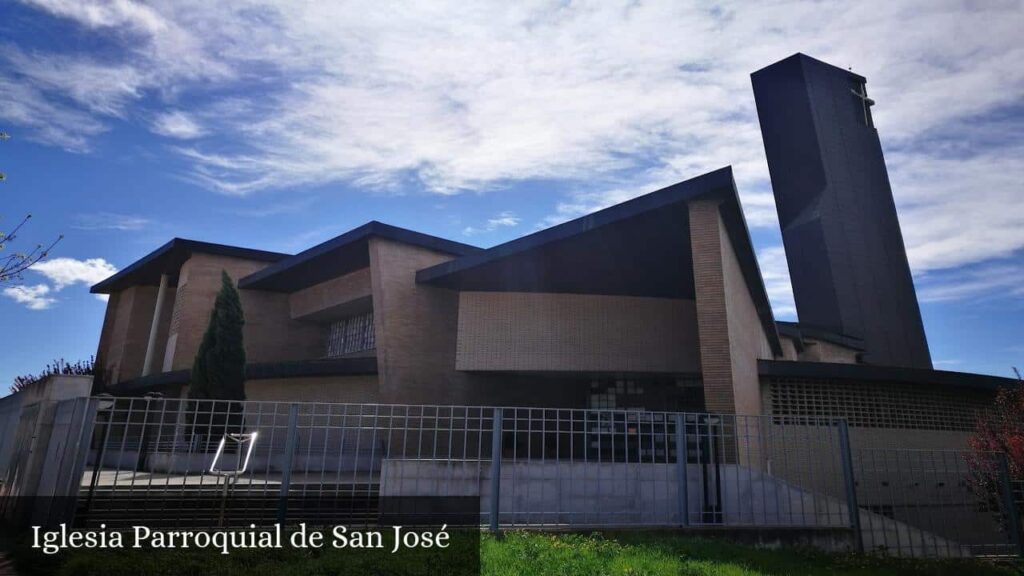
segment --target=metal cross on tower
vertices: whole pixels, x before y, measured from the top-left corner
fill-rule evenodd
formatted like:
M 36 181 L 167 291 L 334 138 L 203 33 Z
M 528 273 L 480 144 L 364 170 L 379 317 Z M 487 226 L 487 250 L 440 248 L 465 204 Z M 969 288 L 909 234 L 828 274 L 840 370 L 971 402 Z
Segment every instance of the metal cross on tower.
M 866 93 L 866 86 L 861 83 L 859 91 L 851 88 L 851 93 L 858 97 L 862 102 L 865 124 L 868 126 L 872 126 L 871 118 L 869 108 L 875 104 L 875 101 L 868 97 Z

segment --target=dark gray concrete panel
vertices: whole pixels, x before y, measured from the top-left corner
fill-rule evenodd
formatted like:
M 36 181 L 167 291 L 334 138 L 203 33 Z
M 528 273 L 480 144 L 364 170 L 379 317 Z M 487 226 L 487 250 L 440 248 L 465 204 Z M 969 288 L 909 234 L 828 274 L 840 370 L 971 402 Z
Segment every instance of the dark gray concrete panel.
M 870 364 L 930 368 L 931 360 L 879 139 L 870 115 L 870 106 L 857 94 L 866 95 L 865 78 L 799 53 L 752 74 L 754 91 L 800 322 L 863 339 L 865 351 L 864 360 Z

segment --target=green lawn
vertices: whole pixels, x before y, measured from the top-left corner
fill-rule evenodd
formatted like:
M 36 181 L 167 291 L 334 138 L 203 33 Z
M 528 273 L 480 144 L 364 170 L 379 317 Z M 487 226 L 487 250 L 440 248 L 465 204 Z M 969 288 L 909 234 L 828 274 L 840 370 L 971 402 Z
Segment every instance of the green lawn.
M 499 540 L 486 536 L 482 542 L 483 574 L 487 576 L 573 576 L 577 575 L 656 576 L 668 575 L 705 576 L 816 575 L 868 576 L 907 575 L 949 576 L 970 574 L 976 576 L 1021 574 L 1008 566 L 975 561 L 904 560 L 853 555 L 830 555 L 812 551 L 758 549 L 715 540 L 678 536 L 662 533 L 626 533 L 599 535 L 548 534 L 518 532 L 508 534 Z
M 598 535 L 509 532 L 499 539 L 486 534 L 479 539 L 476 533 L 453 539 L 453 549 L 393 557 L 385 550 L 338 551 L 334 550 L 310 551 L 287 550 L 237 551 L 226 557 L 210 550 L 144 550 L 73 551 L 43 558 L 39 553 L 18 546 L 12 551 L 23 575 L 90 576 L 132 576 L 140 574 L 170 576 L 215 574 L 219 576 L 394 575 L 477 574 L 475 552 L 480 546 L 480 573 L 486 576 L 697 576 L 817 575 L 862 576 L 910 575 L 933 576 L 955 575 L 988 576 L 1022 574 L 1009 565 L 974 561 L 903 560 L 852 555 L 831 555 L 804 550 L 770 550 L 662 532 L 627 532 Z

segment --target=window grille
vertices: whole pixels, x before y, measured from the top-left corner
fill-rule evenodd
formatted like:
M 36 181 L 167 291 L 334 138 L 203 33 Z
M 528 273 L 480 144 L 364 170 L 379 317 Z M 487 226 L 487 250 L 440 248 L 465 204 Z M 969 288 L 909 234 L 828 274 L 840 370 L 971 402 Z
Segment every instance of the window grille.
M 794 424 L 805 418 L 845 418 L 851 427 L 967 431 L 973 431 L 978 415 L 992 404 L 992 396 L 984 392 L 960 389 L 930 389 L 926 386 L 885 383 L 836 382 L 822 379 L 792 379 L 780 378 L 769 381 L 770 413 Z
M 373 311 L 349 317 L 331 323 L 329 328 L 326 357 L 334 358 L 357 352 L 375 349 L 375 337 Z

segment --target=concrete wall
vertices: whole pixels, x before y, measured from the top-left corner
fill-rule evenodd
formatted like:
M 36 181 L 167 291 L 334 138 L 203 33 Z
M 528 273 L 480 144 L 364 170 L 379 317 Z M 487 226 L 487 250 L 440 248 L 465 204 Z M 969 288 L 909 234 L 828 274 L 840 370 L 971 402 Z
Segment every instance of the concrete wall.
M 766 451 L 776 474 L 799 482 L 811 489 L 841 497 L 843 488 L 836 480 L 838 437 L 829 427 L 800 425 L 809 414 L 823 419 L 844 418 L 849 422 L 849 434 L 861 506 L 900 506 L 908 497 L 912 503 L 939 501 L 961 503 L 967 499 L 962 495 L 938 495 L 927 492 L 938 485 L 951 494 L 964 487 L 939 475 L 950 473 L 966 474 L 967 467 L 955 451 L 969 449 L 968 440 L 971 434 L 969 418 L 965 418 L 980 399 L 974 396 L 936 395 L 913 385 L 834 383 L 823 389 L 810 383 L 801 401 L 792 403 L 796 408 L 784 411 L 776 408 L 771 396 L 771 382 L 762 384 L 765 409 L 769 415 L 784 417 L 768 428 L 768 437 L 773 440 Z M 918 459 L 925 461 L 938 460 L 924 475 L 926 481 L 907 491 L 913 477 L 910 471 L 919 464 Z M 913 407 L 897 405 L 884 391 L 903 388 L 914 403 Z M 887 413 L 900 414 L 900 419 L 883 418 Z M 790 388 L 799 384 L 788 383 Z
M 38 489 L 55 479 L 44 474 L 59 405 L 62 401 L 89 396 L 93 378 L 89 376 L 75 376 L 57 375 L 48 377 L 15 394 L 0 398 L 0 497 L 40 495 Z M 12 505 L 3 511 L 8 519 L 17 521 L 23 512 L 22 508 L 25 502 L 18 503 L 11 500 Z M 62 444 L 66 438 L 58 433 L 57 441 Z M 49 462 L 52 472 L 54 461 L 50 457 Z M 67 433 L 66 427 L 59 432 Z
M 680 525 L 676 464 L 629 464 L 555 461 L 549 462 L 504 460 L 501 467 L 499 504 L 502 523 L 528 524 L 597 525 Z M 721 465 L 716 468 L 720 481 L 722 507 L 720 523 L 728 526 L 753 525 L 836 527 L 850 526 L 845 508 L 833 498 L 816 495 L 754 469 L 733 465 Z M 384 459 L 381 478 L 381 496 L 481 496 L 481 512 L 489 511 L 491 470 L 489 461 L 443 462 Z M 711 493 L 706 493 L 702 466 L 690 465 L 687 469 L 688 519 L 693 524 L 708 522 L 704 517 L 705 504 L 718 501 Z M 833 514 L 821 513 L 826 507 L 833 510 Z
M 689 300 L 591 295 L 490 292 L 461 292 L 459 298 L 456 370 L 585 371 L 694 373 L 700 370 L 695 302 Z

